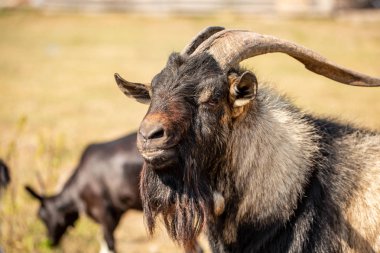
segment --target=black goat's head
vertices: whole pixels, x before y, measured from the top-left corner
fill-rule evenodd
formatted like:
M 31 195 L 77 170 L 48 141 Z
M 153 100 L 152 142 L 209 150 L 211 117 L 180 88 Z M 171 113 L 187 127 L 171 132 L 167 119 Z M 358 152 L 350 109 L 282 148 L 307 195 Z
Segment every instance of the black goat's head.
M 79 215 L 77 211 L 70 210 L 64 206 L 59 205 L 59 201 L 57 201 L 56 197 L 46 197 L 37 193 L 32 187 L 26 185 L 25 189 L 29 194 L 40 202 L 40 206 L 38 212 L 38 216 L 46 226 L 48 239 L 49 239 L 50 245 L 54 247 L 58 245 L 62 237 L 66 231 L 69 226 L 74 226 L 76 220 L 78 219 Z

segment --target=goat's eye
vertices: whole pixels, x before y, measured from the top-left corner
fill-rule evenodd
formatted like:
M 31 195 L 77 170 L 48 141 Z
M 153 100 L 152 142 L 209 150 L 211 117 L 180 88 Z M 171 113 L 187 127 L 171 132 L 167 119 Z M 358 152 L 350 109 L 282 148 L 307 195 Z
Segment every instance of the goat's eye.
M 216 98 L 211 98 L 207 101 L 207 105 L 212 106 L 214 106 L 218 104 L 218 99 Z
M 204 104 L 202 105 L 209 107 L 213 107 L 217 105 L 219 101 L 217 98 L 211 98 L 209 99 L 201 104 Z
M 213 107 L 219 104 L 222 97 L 220 93 L 213 93 L 210 91 L 209 91 L 202 94 L 201 95 L 198 100 L 199 104 L 203 106 L 209 107 Z

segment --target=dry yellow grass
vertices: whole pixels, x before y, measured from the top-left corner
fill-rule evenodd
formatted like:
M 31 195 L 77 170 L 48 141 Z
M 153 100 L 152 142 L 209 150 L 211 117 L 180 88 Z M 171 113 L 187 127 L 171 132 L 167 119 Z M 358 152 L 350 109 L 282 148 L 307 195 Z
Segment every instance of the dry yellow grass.
M 232 28 L 242 28 L 274 35 L 297 42 L 316 50 L 337 63 L 376 76 L 380 76 L 380 21 L 365 22 L 345 20 L 313 19 L 284 19 L 269 17 L 243 17 L 227 14 L 199 18 L 183 17 L 144 17 L 136 15 L 108 14 L 42 13 L 30 11 L 0 11 L 0 157 L 5 158 L 11 167 L 12 183 L 1 204 L 0 217 L 0 243 L 7 253 L 17 252 L 51 252 L 46 246 L 44 226 L 35 218 L 37 204 L 23 192 L 23 185 L 27 183 L 37 185 L 36 175 L 40 174 L 47 183 L 47 193 L 53 193 L 60 179 L 69 175 L 85 145 L 91 142 L 106 140 L 120 136 L 136 129 L 147 108 L 125 98 L 114 84 L 113 73 L 118 72 L 130 80 L 148 82 L 163 66 L 170 52 L 181 50 L 187 41 L 202 28 L 209 25 L 220 25 Z M 372 129 L 380 129 L 380 89 L 370 89 L 350 87 L 338 84 L 308 72 L 298 63 L 283 55 L 274 54 L 247 61 L 245 65 L 258 73 L 258 78 L 274 84 L 275 88 L 293 98 L 296 104 L 308 111 L 321 115 L 341 118 Z M 135 212 L 126 215 L 117 232 L 118 246 L 121 252 L 181 252 L 163 233 L 151 240 L 146 237 L 141 214 Z M 97 252 L 98 248 L 99 228 L 88 219 L 82 218 L 76 228 L 68 233 L 61 248 L 52 252 Z

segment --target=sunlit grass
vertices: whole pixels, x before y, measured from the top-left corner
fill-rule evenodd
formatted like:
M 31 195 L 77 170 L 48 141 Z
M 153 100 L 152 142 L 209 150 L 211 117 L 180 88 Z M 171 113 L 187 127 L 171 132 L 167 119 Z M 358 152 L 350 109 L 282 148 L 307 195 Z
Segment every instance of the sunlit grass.
M 47 247 L 44 227 L 36 218 L 37 203 L 24 193 L 23 185 L 28 183 L 38 187 L 38 176 L 46 183 L 46 193 L 55 193 L 58 183 L 68 176 L 78 160 L 81 152 L 88 143 L 117 137 L 137 129 L 147 107 L 125 98 L 115 85 L 112 74 L 117 71 L 129 80 L 148 83 L 151 79 L 164 65 L 169 54 L 174 50 L 179 51 L 203 26 L 220 25 L 232 28 L 241 28 L 274 35 L 297 42 L 315 50 L 341 65 L 380 77 L 380 22 L 355 22 L 324 19 L 291 19 L 239 16 L 228 14 L 200 18 L 182 17 L 144 17 L 136 15 L 114 14 L 41 13 L 30 11 L 9 12 L 1 11 L 0 18 L 0 157 L 4 157 L 11 166 L 12 184 L 2 200 L 0 215 L 0 243 L 8 253 L 17 252 L 51 252 Z M 372 129 L 380 129 L 380 89 L 369 89 L 344 86 L 306 71 L 303 66 L 286 56 L 273 54 L 244 62 L 247 67 L 256 71 L 260 80 L 272 83 L 275 88 L 291 97 L 297 105 L 314 114 L 341 118 Z M 153 240 L 147 239 L 140 213 L 133 213 L 127 216 L 117 233 L 121 252 L 181 252 L 163 235 Z M 83 219 L 63 242 L 63 247 L 52 252 L 96 252 L 98 248 L 99 228 L 88 219 Z

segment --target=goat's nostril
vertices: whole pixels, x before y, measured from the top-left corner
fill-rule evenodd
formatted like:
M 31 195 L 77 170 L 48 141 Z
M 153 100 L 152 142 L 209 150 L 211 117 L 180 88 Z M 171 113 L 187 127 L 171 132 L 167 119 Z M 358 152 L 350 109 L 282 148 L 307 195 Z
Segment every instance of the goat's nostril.
M 158 139 L 164 137 L 165 133 L 163 126 L 160 124 L 156 124 L 158 125 L 146 125 L 141 127 L 140 129 L 140 133 L 146 141 L 147 140 Z
M 156 139 L 160 138 L 164 136 L 164 132 L 163 128 L 159 128 L 157 129 L 153 129 L 155 130 L 150 133 L 149 134 L 148 139 Z

